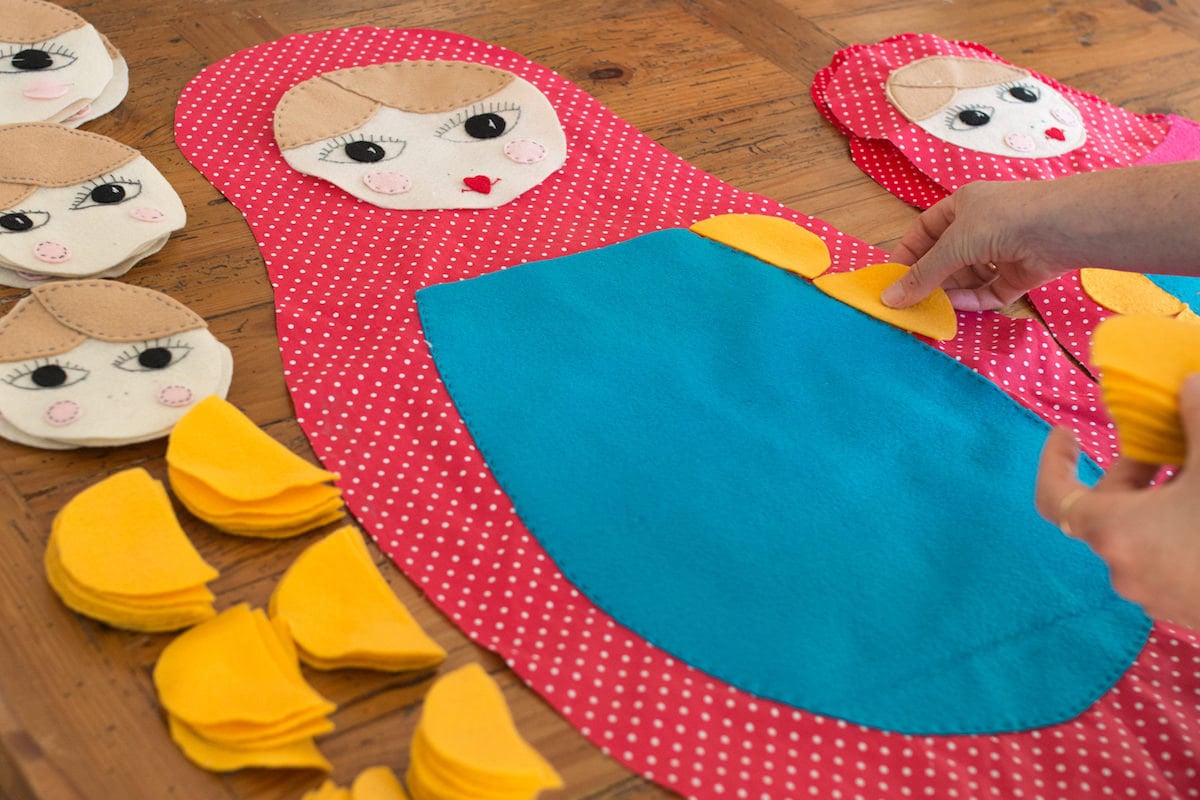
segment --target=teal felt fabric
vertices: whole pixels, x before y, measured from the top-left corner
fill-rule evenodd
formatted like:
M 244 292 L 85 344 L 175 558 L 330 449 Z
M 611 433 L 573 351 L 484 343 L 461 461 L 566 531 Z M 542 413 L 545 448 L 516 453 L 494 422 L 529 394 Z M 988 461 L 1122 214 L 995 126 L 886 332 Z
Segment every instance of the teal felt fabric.
M 486 460 L 524 521 L 570 580 L 617 620 L 687 663 L 751 692 L 846 720 L 900 732 L 933 734 L 999 732 L 1056 723 L 1079 714 L 1117 680 L 1136 656 L 1149 630 L 1149 619 L 1111 591 L 1105 566 L 1084 546 L 1040 519 L 1032 507 L 1033 481 L 1047 426 L 975 373 L 910 337 L 823 295 L 802 279 L 684 230 L 666 230 L 612 246 L 422 290 L 417 296 L 422 322 L 441 375 Z

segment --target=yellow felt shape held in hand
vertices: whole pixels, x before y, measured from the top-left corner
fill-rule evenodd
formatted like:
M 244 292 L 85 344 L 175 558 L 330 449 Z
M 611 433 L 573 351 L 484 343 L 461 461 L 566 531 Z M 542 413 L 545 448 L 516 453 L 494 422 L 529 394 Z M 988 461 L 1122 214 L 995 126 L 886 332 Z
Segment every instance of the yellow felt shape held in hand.
M 850 272 L 826 274 L 815 279 L 813 284 L 828 295 L 869 315 L 902 329 L 940 341 L 952 340 L 957 332 L 957 315 L 943 289 L 937 289 L 927 298 L 908 308 L 896 309 L 884 305 L 880 299 L 882 291 L 909 270 L 909 266 L 893 263 L 883 263 L 864 267 Z
M 291 537 L 341 518 L 343 503 L 339 489 L 328 484 L 339 476 L 311 464 L 266 433 L 229 402 L 214 396 L 197 403 L 176 425 L 170 436 L 167 451 L 168 474 L 177 497 L 194 515 L 227 532 L 241 535 L 271 538 Z
M 529 800 L 545 790 L 561 788 L 563 783 L 556 771 L 518 732 L 500 689 L 480 665 L 473 663 L 440 677 L 429 690 L 411 746 L 407 785 L 415 800 L 450 800 L 454 798 L 488 798 L 492 800 Z
M 307 685 L 286 635 L 260 610 L 241 603 L 180 635 L 163 650 L 152 674 L 159 699 L 168 715 L 172 738 L 189 758 L 202 767 L 217 771 L 229 771 L 251 766 L 309 768 L 328 771 L 331 767 L 316 747 L 313 738 L 334 728 L 327 717 L 336 707 Z
M 205 585 L 219 575 L 197 552 L 178 523 L 164 487 L 140 467 L 116 473 L 77 494 L 56 514 L 44 558 L 47 580 L 68 607 L 119 628 L 146 632 L 171 631 L 193 625 L 215 616 L 214 597 Z
M 1200 371 L 1200 327 L 1189 320 L 1145 315 L 1123 315 L 1109 318 L 1096 327 L 1092 344 L 1092 358 L 1099 371 L 1102 397 L 1115 423 L 1123 456 L 1148 463 L 1179 465 L 1186 459 L 1186 446 L 1178 405 L 1180 389 L 1188 374 Z
M 791 221 L 780 217 L 752 214 L 725 214 L 699 221 L 689 228 L 692 232 L 754 256 L 765 262 L 808 278 L 814 278 L 829 268 L 831 259 L 828 249 L 820 237 Z
M 272 618 L 284 620 L 303 662 L 319 669 L 353 667 L 390 671 L 416 670 L 436 666 L 445 658 L 445 651 L 426 634 L 392 590 L 376 566 L 358 529 L 347 525 L 308 547 L 299 555 L 280 580 L 271 598 L 269 609 Z
M 1097 304 L 1113 312 L 1123 314 L 1145 314 L 1164 317 L 1176 317 L 1190 310 L 1184 302 L 1160 287 L 1143 274 L 1125 271 L 1094 268 L 1084 268 L 1078 272 L 1082 288 Z

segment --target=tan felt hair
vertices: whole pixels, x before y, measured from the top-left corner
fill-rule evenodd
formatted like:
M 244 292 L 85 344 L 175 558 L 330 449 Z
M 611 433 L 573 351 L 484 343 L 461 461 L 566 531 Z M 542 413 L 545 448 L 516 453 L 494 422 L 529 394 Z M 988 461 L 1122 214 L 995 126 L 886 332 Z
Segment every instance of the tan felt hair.
M 982 59 L 947 56 L 931 56 L 920 59 L 893 71 L 886 81 L 886 95 L 894 106 L 911 121 L 916 122 L 932 116 L 951 103 L 957 90 L 987 86 L 1030 77 L 1026 70 Z
M 0 0 L 0 41 L 15 43 L 40 43 L 67 32 L 84 27 L 89 23 L 74 12 L 43 0 Z
M 141 154 L 136 150 L 107 137 L 49 122 L 30 122 L 0 126 L 0 209 L 10 208 L 30 193 L 29 187 L 61 188 L 75 185 L 106 174 L 138 158 Z

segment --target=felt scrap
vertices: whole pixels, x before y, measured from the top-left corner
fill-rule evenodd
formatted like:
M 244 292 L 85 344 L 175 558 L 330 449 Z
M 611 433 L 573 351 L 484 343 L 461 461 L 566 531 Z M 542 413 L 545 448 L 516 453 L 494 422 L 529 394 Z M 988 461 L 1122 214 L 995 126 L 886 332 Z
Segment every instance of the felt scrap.
M 392 671 L 432 668 L 445 659 L 445 651 L 425 633 L 387 583 L 372 560 L 361 535 L 354 526 L 345 526 L 315 543 L 299 555 L 279 581 L 271 597 L 269 611 L 272 618 L 285 621 L 298 650 L 301 661 L 322 670 L 351 667 Z
M 1187 307 L 1181 300 L 1160 288 L 1144 275 L 1139 273 L 1097 268 L 1085 268 L 1080 270 L 1079 276 L 1082 287 L 1096 303 L 1113 312 L 1123 314 L 1146 314 L 1168 317 L 1178 316 Z
M 1094 333 L 1092 358 L 1099 370 L 1102 397 L 1115 423 L 1123 454 L 1136 460 L 1154 464 L 1180 465 L 1186 458 L 1187 444 L 1179 414 L 1179 393 L 1186 376 L 1200 371 L 1200 327 L 1192 321 L 1144 315 L 1122 315 L 1105 319 Z
M 327 717 L 336 707 L 317 693 L 303 679 L 295 653 L 278 626 L 270 621 L 263 611 L 241 603 L 226 610 L 214 618 L 183 633 L 165 647 L 154 668 L 153 679 L 160 700 L 171 722 L 171 735 L 187 756 L 208 769 L 229 770 L 249 766 L 308 766 L 328 770 L 328 765 L 316 749 L 312 738 L 333 729 Z
M 164 631 L 186 627 L 214 617 L 213 595 L 205 586 L 219 574 L 201 558 L 180 527 L 164 487 L 140 467 L 112 475 L 77 494 L 57 513 L 44 557 L 49 583 L 69 607 L 117 627 L 141 631 Z
M 137 286 L 95 279 L 49 283 L 37 286 L 0 320 L 0 436 L 23 444 L 50 449 L 128 444 L 166 436 L 194 402 L 206 396 L 225 396 L 232 378 L 233 362 L 229 349 L 212 335 L 202 317 L 166 295 Z
M 553 768 L 518 732 L 500 689 L 479 664 L 472 663 L 438 678 L 427 694 L 412 744 L 406 780 L 415 800 L 449 800 L 456 797 L 488 797 L 497 800 L 534 798 L 541 791 L 563 787 L 562 779 Z
M 196 404 L 178 423 L 169 438 L 166 456 L 172 488 L 189 511 L 228 533 L 273 538 L 292 536 L 339 519 L 343 503 L 338 489 L 326 483 L 339 477 L 334 473 L 318 468 L 279 443 L 231 404 L 218 397 L 209 397 Z
M 352 800 L 408 800 L 408 796 L 393 770 L 386 766 L 374 766 L 362 770 L 353 781 L 350 792 Z
M 953 339 L 957 332 L 957 316 L 945 291 L 939 288 L 917 304 L 904 309 L 894 309 L 883 304 L 880 299 L 881 292 L 909 270 L 907 266 L 890 262 L 867 266 L 848 272 L 827 274 L 816 278 L 813 285 L 832 297 L 876 318 L 902 329 L 941 341 Z
M 820 237 L 787 219 L 757 214 L 727 214 L 707 218 L 692 225 L 689 230 L 697 234 L 746 252 L 766 262 L 811 279 L 825 272 L 831 264 L 831 258 L 827 247 Z

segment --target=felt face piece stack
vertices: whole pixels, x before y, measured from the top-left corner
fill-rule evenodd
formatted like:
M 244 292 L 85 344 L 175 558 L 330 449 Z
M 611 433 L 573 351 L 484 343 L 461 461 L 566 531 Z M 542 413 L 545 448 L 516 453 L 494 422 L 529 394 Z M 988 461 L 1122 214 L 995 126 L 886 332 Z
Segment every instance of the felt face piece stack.
M 1109 168 L 1193 160 L 1200 157 L 1200 123 L 1174 115 L 1134 113 L 1040 73 L 1015 65 L 978 43 L 946 40 L 930 34 L 903 34 L 875 43 L 844 47 L 814 78 L 810 93 L 818 109 L 847 139 L 852 160 L 884 188 L 918 208 L 927 208 L 965 184 L 977 180 L 1047 180 Z M 1098 321 L 1129 310 L 1150 313 L 1173 299 L 1193 304 L 1200 289 L 1200 279 L 1153 277 L 1153 285 L 1131 286 L 1128 280 L 1085 269 L 1030 292 L 1030 300 L 1063 347 L 1095 373 L 1090 354 L 1090 336 Z
M 560 76 L 505 49 L 445 32 L 357 28 L 293 36 L 236 54 L 206 69 L 184 91 L 176 114 L 176 138 L 188 159 L 242 210 L 259 243 L 276 293 L 277 325 L 298 420 L 328 470 L 340 473 L 348 507 L 388 555 L 473 639 L 498 652 L 567 719 L 629 766 L 686 795 L 712 787 L 756 797 L 767 783 L 788 794 L 842 791 L 859 776 L 846 752 L 872 774 L 887 769 L 889 788 L 939 796 L 976 794 L 1022 781 L 1031 786 L 1051 768 L 1069 795 L 1109 769 L 1115 790 L 1154 788 L 1167 795 L 1186 780 L 1171 769 L 1200 731 L 1195 718 L 1149 710 L 1197 687 L 1192 670 L 1165 678 L 1154 666 L 1175 658 L 1191 663 L 1197 645 L 1163 624 L 1155 624 L 1140 655 L 1082 715 L 1037 730 L 922 737 L 863 727 L 763 696 L 708 674 L 657 648 L 566 577 L 520 516 L 472 437 L 473 431 L 438 378 L 416 307 L 416 291 L 469 278 L 513 275 L 537 284 L 556 270 L 520 271 L 529 262 L 586 254 L 657 231 L 675 240 L 700 220 L 732 212 L 783 218 L 820 238 L 828 251 L 830 277 L 885 262 L 887 255 L 818 220 L 729 186 L 671 155 Z M 566 161 L 540 183 L 495 208 L 388 209 L 293 168 L 277 143 L 273 121 L 288 90 L 318 75 L 409 60 L 469 62 L 503 70 L 531 83 L 548 99 L 566 135 Z M 811 363 L 843 361 L 844 379 L 909 386 L 926 367 L 956 384 L 972 375 L 938 352 L 974 370 L 1045 421 L 1070 426 L 1101 466 L 1117 452 L 1094 384 L 1084 378 L 1041 324 L 995 314 L 957 315 L 957 334 L 944 341 L 924 337 L 903 342 L 904 359 L 882 371 L 876 357 L 820 325 L 826 313 L 852 320 L 856 314 L 794 274 L 760 275 L 761 262 L 733 261 L 782 291 L 761 295 L 818 309 L 804 335 L 787 315 L 748 305 L 744 320 L 721 314 L 732 342 L 746 326 L 778 322 L 762 354 L 800 338 Z M 726 587 L 749 558 L 695 558 L 683 551 L 663 554 L 664 567 Z M 743 392 L 769 384 L 747 383 L 741 367 L 725 362 L 723 372 L 694 372 L 698 385 L 666 422 L 686 421 L 689 405 L 718 385 Z M 651 329 L 622 327 L 605 347 L 628 346 L 651 364 Z M 847 411 L 832 391 L 823 407 L 787 422 L 799 443 L 798 421 L 830 431 L 831 414 Z M 804 480 L 798 462 L 786 470 L 797 478 L 780 497 L 802 499 L 825 490 L 830 474 Z M 989 470 L 1010 456 L 999 433 L 992 459 L 983 438 L 972 446 L 974 469 Z M 662 297 L 660 307 L 686 321 L 688 306 L 670 302 L 707 288 L 701 278 Z M 1126 767 L 1119 756 L 1125 746 L 1137 749 L 1139 736 L 1155 739 L 1146 769 Z M 847 547 L 887 526 L 879 515 L 865 529 L 856 522 L 836 537 Z M 663 397 L 661 385 L 642 382 L 613 408 Z M 867 482 L 850 510 L 880 508 L 876 484 Z M 591 362 L 588 373 L 619 376 L 627 357 Z M 960 394 L 949 388 L 923 400 L 930 409 L 951 404 Z M 931 440 L 896 442 L 918 452 L 944 439 L 930 419 Z M 1046 739 L 1069 736 L 1073 746 L 1047 760 Z M 588 308 L 606 325 L 619 320 L 619 305 Z M 692 437 L 722 450 L 728 427 Z M 688 769 L 667 767 L 679 752 L 697 754 Z M 839 583 L 828 587 L 834 597 L 858 590 Z M 787 671 L 806 670 L 810 663 L 788 662 Z M 874 386 L 870 396 L 887 397 L 887 386 Z M 746 642 L 748 655 L 767 639 Z M 720 261 L 712 274 L 730 279 Z M 1024 419 L 1031 442 L 1037 426 Z M 364 137 L 391 134 L 363 128 Z M 544 405 L 521 411 L 536 417 Z
M 112 111 L 124 99 L 129 87 L 128 67 L 124 59 L 108 40 L 78 14 L 43 0 L 0 0 L 0 124 L 35 121 L 60 122 L 73 127 Z
M 103 280 L 53 282 L 35 288 L 0 320 L 0 436 L 22 444 L 51 449 L 119 445 L 164 437 L 193 405 L 209 395 L 224 396 L 232 380 L 232 353 L 210 333 L 204 319 L 174 300 L 154 290 Z
M 135 150 L 106 137 L 52 123 L 19 123 L 0 126 L 0 284 L 26 289 L 59 278 L 119 277 L 140 260 L 160 250 L 173 232 L 185 226 L 186 212 L 178 195 L 157 169 Z

